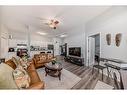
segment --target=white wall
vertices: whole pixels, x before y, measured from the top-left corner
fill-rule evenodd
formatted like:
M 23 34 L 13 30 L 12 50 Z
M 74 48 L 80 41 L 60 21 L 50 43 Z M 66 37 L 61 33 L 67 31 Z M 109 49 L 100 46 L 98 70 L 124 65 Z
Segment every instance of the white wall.
M 19 31 L 15 32 L 9 32 L 10 35 L 12 35 L 12 39 L 9 39 L 8 46 L 9 47 L 17 47 L 17 44 L 28 44 L 28 34 L 23 32 L 17 32 Z M 52 38 L 50 38 L 33 33 L 35 34 L 32 34 L 31 32 L 30 37 L 30 45 L 34 46 L 47 47 L 48 44 L 53 44 Z M 31 54 L 30 55 L 31 57 L 35 54 L 40 53 L 40 51 L 33 51 L 29 53 Z M 9 53 L 8 56 L 8 58 L 12 58 L 11 57 L 17 54 L 15 53 Z
M 1 22 L 2 18 L 1 11 L 1 6 L 0 9 L 0 58 L 1 56 L 1 24 L 2 20 Z
M 31 39 L 30 44 L 30 45 L 43 47 L 47 47 L 48 44 L 53 44 L 52 38 L 50 38 L 43 36 L 36 34 L 38 35 L 35 34 L 31 34 L 30 39 Z M 35 56 L 33 55 L 35 54 L 39 54 L 41 52 L 39 51 L 31 51 L 30 54 L 31 57 Z
M 9 32 L 10 35 L 12 35 L 12 39 L 9 39 L 9 46 L 12 47 L 16 47 L 18 43 L 19 44 L 27 44 L 28 42 L 28 34 L 23 32 L 17 32 L 19 31 L 15 32 Z M 50 38 L 36 34 L 30 34 L 30 38 L 31 42 L 30 40 L 30 45 L 37 46 L 41 46 L 41 47 L 45 46 L 50 43 L 51 45 L 52 41 L 52 38 Z
M 8 31 L 5 27 L 5 26 L 1 24 L 1 39 L 0 37 L 1 41 L 0 48 L 1 53 L 0 51 L 1 55 L 0 57 L 5 58 L 7 58 L 8 46 Z
M 101 15 L 92 20 L 88 23 L 87 22 L 86 29 L 86 38 L 90 35 L 98 33 L 101 33 L 101 57 L 113 58 L 122 60 L 127 62 L 127 51 L 126 53 L 127 45 L 127 8 L 125 7 L 114 7 L 112 8 Z M 122 38 L 121 45 L 118 47 L 115 46 L 115 35 L 118 33 L 122 33 Z M 107 45 L 106 40 L 106 34 L 109 34 L 107 33 L 111 33 L 112 38 L 111 45 L 109 46 Z M 86 45 L 86 49 L 87 51 L 87 47 Z M 87 39 L 86 40 L 87 42 Z
M 38 45 L 42 47 L 46 47 L 45 46 L 47 47 L 47 44 L 52 44 L 53 43 L 52 39 L 54 38 L 51 38 L 47 37 L 34 34 L 31 34 L 30 38 L 31 40 L 31 45 L 33 45 L 38 46 Z
M 78 26 L 77 28 L 70 31 L 69 31 L 71 34 L 67 36 L 64 40 L 64 43 L 67 43 L 67 47 L 69 48 L 70 47 L 81 47 L 81 56 L 85 58 L 85 25 L 82 24 L 79 28 Z M 67 50 L 68 52 L 68 48 Z

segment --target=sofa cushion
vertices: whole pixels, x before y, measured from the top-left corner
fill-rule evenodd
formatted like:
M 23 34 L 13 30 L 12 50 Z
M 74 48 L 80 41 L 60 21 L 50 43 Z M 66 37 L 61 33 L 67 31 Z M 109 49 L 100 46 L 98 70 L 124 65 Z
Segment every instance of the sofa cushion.
M 37 70 L 32 70 L 28 71 L 28 73 L 31 79 L 31 84 L 38 82 L 42 82 L 41 81 L 39 77 L 37 72 L 35 71 Z
M 15 64 L 12 60 L 13 59 L 9 59 L 9 60 L 5 62 L 7 64 L 14 69 L 16 69 L 16 65 Z
M 54 57 L 53 56 L 52 54 L 48 54 L 47 57 L 48 60 L 50 60 Z
M 30 63 L 30 64 L 27 69 L 27 71 L 36 70 L 34 64 L 35 63 Z
M 27 89 L 31 88 L 30 89 L 35 89 L 36 87 L 37 89 L 41 89 L 44 88 L 44 83 L 40 79 L 37 72 L 36 73 L 35 64 L 34 64 L 34 60 L 31 60 L 31 62 L 29 64 L 28 68 L 27 68 L 27 73 L 28 73 L 28 75 L 30 76 L 30 80 L 31 80 L 30 85 Z M 12 60 L 12 59 L 10 59 L 4 63 L 9 67 L 14 70 L 16 68 L 16 66 Z M 38 83 L 43 84 L 43 86 L 40 87 L 40 86 L 38 86 Z M 14 83 L 16 82 L 13 79 Z M 15 84 L 17 88 L 18 89 L 17 85 Z M 0 69 L 0 72 L 1 72 L 1 69 Z M 12 72 L 11 72 L 11 75 L 12 75 Z M 0 83 L 0 86 L 1 86 L 1 83 Z M 10 88 L 11 89 L 13 88 L 13 85 L 12 88 Z M 2 75 L 0 74 L 1 77 Z M 9 89 L 9 87 L 7 89 Z M 11 67 L 12 67 L 12 68 Z M 2 86 L 3 87 L 3 86 Z M 4 89 L 4 88 L 3 89 Z
M 20 58 L 19 60 L 21 65 L 24 69 L 27 69 L 28 65 L 27 62 L 28 64 L 28 60 L 24 58 Z
M 41 56 L 40 59 L 41 62 L 46 62 L 47 61 L 47 57 L 45 56 Z
M 14 57 L 12 57 L 12 61 L 14 62 L 17 67 L 20 63 L 19 59 L 18 59 Z
M 43 64 L 43 61 L 38 61 L 37 65 L 38 64 Z
M 13 78 L 12 73 L 14 69 L 12 69 L 9 65 L 2 63 L 0 65 L 0 89 L 18 89 L 16 84 L 15 83 L 14 79 Z
M 36 60 L 37 61 L 41 60 L 40 59 L 40 58 L 39 54 L 35 54 L 34 57 Z
M 19 89 L 26 88 L 28 88 L 30 83 L 30 78 L 28 74 L 24 69 L 22 66 L 18 65 L 18 66 L 13 72 L 14 79 Z

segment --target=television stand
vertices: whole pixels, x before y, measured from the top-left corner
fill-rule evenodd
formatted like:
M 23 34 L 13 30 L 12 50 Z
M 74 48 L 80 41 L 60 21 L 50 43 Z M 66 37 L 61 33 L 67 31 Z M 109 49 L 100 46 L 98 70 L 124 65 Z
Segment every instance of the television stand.
M 75 56 L 67 56 L 66 58 L 65 56 L 65 61 L 72 63 L 77 65 L 82 66 L 84 65 L 84 58 Z

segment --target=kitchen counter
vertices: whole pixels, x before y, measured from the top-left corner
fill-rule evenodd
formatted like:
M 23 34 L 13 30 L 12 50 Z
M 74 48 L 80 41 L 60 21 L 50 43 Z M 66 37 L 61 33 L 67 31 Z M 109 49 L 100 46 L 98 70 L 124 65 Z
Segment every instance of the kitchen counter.
M 109 58 L 101 58 L 99 59 L 109 61 L 121 64 L 127 64 L 127 62 L 117 59 Z

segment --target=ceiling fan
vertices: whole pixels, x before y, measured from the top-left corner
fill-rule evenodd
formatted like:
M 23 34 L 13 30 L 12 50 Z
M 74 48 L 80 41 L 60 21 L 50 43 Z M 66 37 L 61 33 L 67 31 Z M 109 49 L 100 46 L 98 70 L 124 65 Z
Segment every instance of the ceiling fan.
M 36 17 L 40 20 L 42 20 L 40 21 L 44 23 L 44 24 L 49 26 L 50 28 L 55 29 L 56 29 L 59 23 L 59 21 L 55 19 L 45 19 L 38 17 Z
M 59 21 L 54 19 L 51 19 L 51 21 L 50 19 L 48 23 L 47 21 L 47 25 L 50 25 L 48 26 L 54 29 L 56 29 L 56 28 L 59 23 Z
M 54 19 L 47 19 L 40 17 L 35 17 L 38 19 L 44 23 L 44 24 L 49 26 L 50 28 L 55 29 L 56 29 L 59 23 L 59 21 L 55 18 L 59 18 L 66 12 L 67 14 L 67 10 L 63 9 L 62 8 L 60 13 L 59 11 L 53 18 Z

